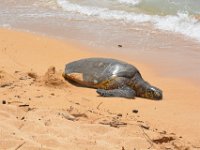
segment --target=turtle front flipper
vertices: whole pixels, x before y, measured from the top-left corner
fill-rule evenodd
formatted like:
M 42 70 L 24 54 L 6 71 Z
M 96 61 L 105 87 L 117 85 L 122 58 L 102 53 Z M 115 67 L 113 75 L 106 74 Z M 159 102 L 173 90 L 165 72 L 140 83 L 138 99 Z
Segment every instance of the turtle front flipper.
M 130 98 L 134 98 L 136 94 L 134 90 L 129 87 L 123 87 L 121 88 L 109 90 L 101 89 L 97 89 L 97 91 L 96 91 L 100 96 L 107 97 L 119 97 Z

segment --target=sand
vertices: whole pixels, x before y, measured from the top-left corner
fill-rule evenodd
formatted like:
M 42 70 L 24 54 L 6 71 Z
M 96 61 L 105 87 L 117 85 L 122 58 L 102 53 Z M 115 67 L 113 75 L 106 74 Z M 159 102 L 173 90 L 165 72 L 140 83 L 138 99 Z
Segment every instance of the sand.
M 45 149 L 102 150 L 107 150 L 162 149 L 196 149 L 200 148 L 200 108 L 200 88 L 192 82 L 176 78 L 163 77 L 159 73 L 162 68 L 158 68 L 146 65 L 141 62 L 135 62 L 119 56 L 98 53 L 87 47 L 66 41 L 58 40 L 30 33 L 26 33 L 4 29 L 0 29 L 0 131 L 0 149 L 30 149 Z M 69 83 L 62 78 L 62 74 L 65 64 L 71 61 L 88 57 L 110 57 L 124 60 L 137 66 L 146 80 L 162 89 L 164 93 L 164 99 L 161 101 L 155 101 L 139 98 L 133 100 L 121 98 L 104 98 L 100 97 L 96 94 L 95 89 L 77 87 Z

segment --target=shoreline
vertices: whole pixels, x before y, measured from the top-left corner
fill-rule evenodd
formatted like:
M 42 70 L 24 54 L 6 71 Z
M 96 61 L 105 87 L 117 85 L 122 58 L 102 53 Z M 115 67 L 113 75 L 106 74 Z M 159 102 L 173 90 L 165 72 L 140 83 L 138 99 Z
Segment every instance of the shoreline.
M 13 136 L 9 136 L 8 133 L 12 132 L 12 128 L 16 128 L 15 123 L 18 124 L 22 121 L 26 129 L 20 131 L 16 129 L 17 133 L 27 141 L 23 134 L 27 136 L 32 135 L 30 123 L 29 121 L 34 120 L 34 124 L 38 126 L 40 122 L 33 119 L 35 115 L 40 117 L 40 111 L 46 113 L 51 112 L 49 118 L 52 119 L 52 128 L 57 127 L 61 129 L 56 131 L 60 136 L 63 126 L 55 125 L 55 121 L 58 120 L 63 123 L 61 119 L 56 117 L 54 113 L 61 110 L 67 110 L 72 106 L 80 113 L 86 113 L 87 119 L 83 117 L 80 122 L 72 123 L 69 120 L 70 129 L 74 134 L 73 127 L 75 125 L 83 127 L 85 122 L 88 125 L 87 130 L 75 134 L 74 138 L 78 136 L 82 137 L 82 142 L 79 138 L 79 142 L 86 143 L 88 147 L 96 144 L 89 142 L 90 138 L 82 136 L 83 132 L 86 135 L 90 128 L 90 122 L 102 117 L 94 113 L 90 115 L 89 111 L 97 112 L 105 117 L 107 115 L 122 114 L 122 121 L 129 122 L 132 116 L 148 124 L 152 130 L 155 129 L 169 133 L 173 133 L 178 137 L 183 137 L 174 141 L 183 143 L 183 141 L 197 147 L 200 146 L 200 124 L 200 120 L 198 116 L 200 112 L 198 107 L 200 103 L 198 100 L 200 97 L 199 87 L 185 80 L 172 77 L 161 76 L 158 70 L 151 65 L 150 67 L 143 63 L 123 56 L 99 53 L 81 45 L 62 40 L 58 40 L 35 34 L 15 31 L 15 30 L 0 29 L 0 71 L 2 77 L 0 82 L 12 83 L 4 88 L 0 87 L 0 98 L 9 102 L 18 101 L 23 104 L 27 104 L 32 108 L 36 108 L 39 112 L 36 111 L 37 115 L 31 111 L 27 117 L 27 123 L 22 120 L 18 120 L 8 128 L 1 138 L 5 135 L 9 137 L 8 141 L 16 140 Z M 94 89 L 76 87 L 66 82 L 63 82 L 60 76 L 65 64 L 71 61 L 87 57 L 109 57 L 124 60 L 136 66 L 140 71 L 145 80 L 156 86 L 160 87 L 164 93 L 164 99 L 159 102 L 138 98 L 134 100 L 129 100 L 121 98 L 106 98 L 98 97 Z M 0 128 L 4 128 L 8 124 L 13 121 L 13 117 L 5 119 L 6 114 L 9 116 L 13 116 L 11 112 L 18 110 L 18 103 L 14 103 L 7 106 L 1 105 L 2 110 L 0 116 L 5 122 L 0 124 Z M 54 66 L 58 72 L 57 77 L 60 84 L 56 87 L 49 87 L 43 83 L 49 81 L 44 74 L 50 66 Z M 96 128 L 94 126 L 92 133 L 97 134 L 94 130 L 102 129 L 99 131 L 112 137 L 109 131 L 110 130 L 116 134 L 119 137 L 124 130 L 129 131 L 135 130 L 139 132 L 138 127 L 127 126 L 126 128 L 119 128 L 119 130 L 104 128 L 95 124 Z M 27 72 L 32 72 L 43 77 L 37 82 L 27 77 Z M 46 142 L 42 139 L 38 140 L 47 147 L 51 147 L 51 139 L 54 143 L 59 145 L 59 141 L 57 141 L 52 136 L 50 141 Z M 106 140 L 111 140 L 113 144 L 108 145 L 114 149 L 113 145 L 116 145 L 118 140 L 114 138 L 109 139 L 101 136 L 102 142 Z M 128 147 L 132 146 L 128 140 L 129 136 L 124 136 L 124 142 Z M 150 130 L 147 130 L 149 136 L 153 138 L 154 134 L 158 134 Z M 139 115 L 132 114 L 133 109 L 139 109 Z M 147 145 L 139 143 L 138 148 L 145 148 L 148 144 Z M 166 144 L 172 146 L 170 142 L 161 144 L 162 147 Z M 52 135 L 53 133 L 51 128 L 47 128 Z M 46 128 L 41 128 L 40 132 L 44 132 Z M 23 110 L 19 109 L 20 114 L 24 114 Z M 41 133 L 35 136 L 42 138 Z M 98 140 L 100 136 L 93 136 Z M 97 144 L 99 149 L 103 148 Z M 167 133 L 163 136 L 169 136 Z M 5 146 L 9 146 L 8 142 Z
M 44 32 L 38 25 L 37 28 L 39 29 L 30 29 L 31 27 L 22 26 L 21 28 L 11 28 L 8 30 L 13 30 L 19 32 L 27 32 L 31 34 L 58 40 L 69 43 L 72 45 L 76 45 L 77 44 L 91 52 L 97 53 L 103 56 L 109 56 L 123 59 L 126 61 L 142 62 L 147 66 L 154 69 L 153 72 L 159 72 L 160 76 L 171 78 L 181 78 L 182 80 L 186 80 L 198 86 L 200 83 L 199 77 L 200 73 L 199 69 L 200 63 L 199 59 L 200 57 L 199 49 L 200 47 L 200 43 L 189 38 L 184 37 L 179 34 L 166 31 L 155 30 L 154 32 L 148 31 L 150 39 L 144 37 L 143 31 L 139 31 L 133 32 L 137 39 L 137 33 L 141 39 L 141 42 L 138 46 L 134 38 L 132 45 L 126 43 L 127 38 L 124 34 L 125 39 L 121 40 L 113 41 L 109 44 L 107 43 L 103 43 L 95 44 L 93 40 L 101 40 L 96 38 L 91 39 L 92 36 L 90 32 L 89 39 L 84 36 L 88 33 L 84 32 L 81 36 L 79 40 L 70 35 L 77 34 L 78 30 L 76 32 L 69 29 L 64 32 L 65 34 L 55 28 L 51 32 L 52 27 L 48 27 Z M 83 39 L 86 38 L 86 41 L 84 42 L 80 39 Z M 91 43 L 85 42 L 92 40 Z M 121 48 L 117 47 L 122 44 Z M 157 40 L 160 44 L 156 44 Z M 117 34 L 114 36 L 118 36 Z M 153 39 L 150 38 L 153 37 Z

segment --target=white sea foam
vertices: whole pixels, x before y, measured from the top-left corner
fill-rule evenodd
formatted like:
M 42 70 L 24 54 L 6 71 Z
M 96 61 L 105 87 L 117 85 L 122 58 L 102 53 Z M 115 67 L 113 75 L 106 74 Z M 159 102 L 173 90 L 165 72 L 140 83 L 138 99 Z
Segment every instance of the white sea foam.
M 124 4 L 133 5 L 134 6 L 139 4 L 140 2 L 140 0 L 118 0 L 119 3 Z
M 160 29 L 174 32 L 183 34 L 184 35 L 188 36 L 197 40 L 200 41 L 200 22 L 196 19 L 189 16 L 188 14 L 184 13 L 178 13 L 177 16 L 173 16 L 159 17 L 154 17 L 154 21 L 153 21 L 156 27 Z
M 71 3 L 69 1 L 65 0 L 57 0 L 57 4 L 65 11 L 77 13 L 81 13 L 80 14 L 98 18 L 105 20 L 111 20 L 122 21 L 128 23 L 140 23 L 149 22 L 153 24 L 156 28 L 160 29 L 174 32 L 182 34 L 188 36 L 197 40 L 200 41 L 200 22 L 197 20 L 189 16 L 188 14 L 184 13 L 180 13 L 180 12 L 173 16 L 171 15 L 166 16 L 150 15 L 139 13 L 141 14 L 130 12 L 115 10 L 111 10 L 107 8 L 103 8 L 86 6 L 82 6 L 77 4 Z
M 0 24 L 0 27 L 6 28 L 10 29 L 11 27 L 11 25 L 9 24 Z
M 141 14 L 136 15 L 135 13 L 129 13 L 125 11 L 111 10 L 110 10 L 107 8 L 92 7 L 88 6 L 83 6 L 76 4 L 70 3 L 69 1 L 63 0 L 57 0 L 57 4 L 64 10 L 66 11 L 79 13 L 84 15 L 96 17 L 106 20 L 121 20 L 127 22 L 145 22 L 150 20 L 151 18 L 149 15 Z
M 61 7 L 66 11 L 75 12 L 90 16 L 98 16 L 102 13 L 108 10 L 107 8 L 103 9 L 105 8 L 91 7 L 87 6 L 83 6 L 76 4 L 71 3 L 65 0 L 57 0 L 57 4 Z

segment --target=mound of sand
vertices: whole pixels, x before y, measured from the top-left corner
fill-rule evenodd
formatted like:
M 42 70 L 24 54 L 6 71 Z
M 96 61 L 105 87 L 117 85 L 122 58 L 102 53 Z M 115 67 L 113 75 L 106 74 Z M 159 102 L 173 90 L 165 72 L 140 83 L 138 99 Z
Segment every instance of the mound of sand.
M 37 82 L 41 85 L 43 85 L 49 87 L 56 88 L 60 88 L 67 87 L 67 83 L 62 76 L 62 73 L 61 72 L 57 72 L 55 67 L 54 66 L 50 66 L 52 67 L 49 67 L 47 71 L 43 76 L 39 76 L 35 73 L 31 73 L 31 72 L 28 73 L 29 77 L 30 77 L 36 80 L 36 82 Z

